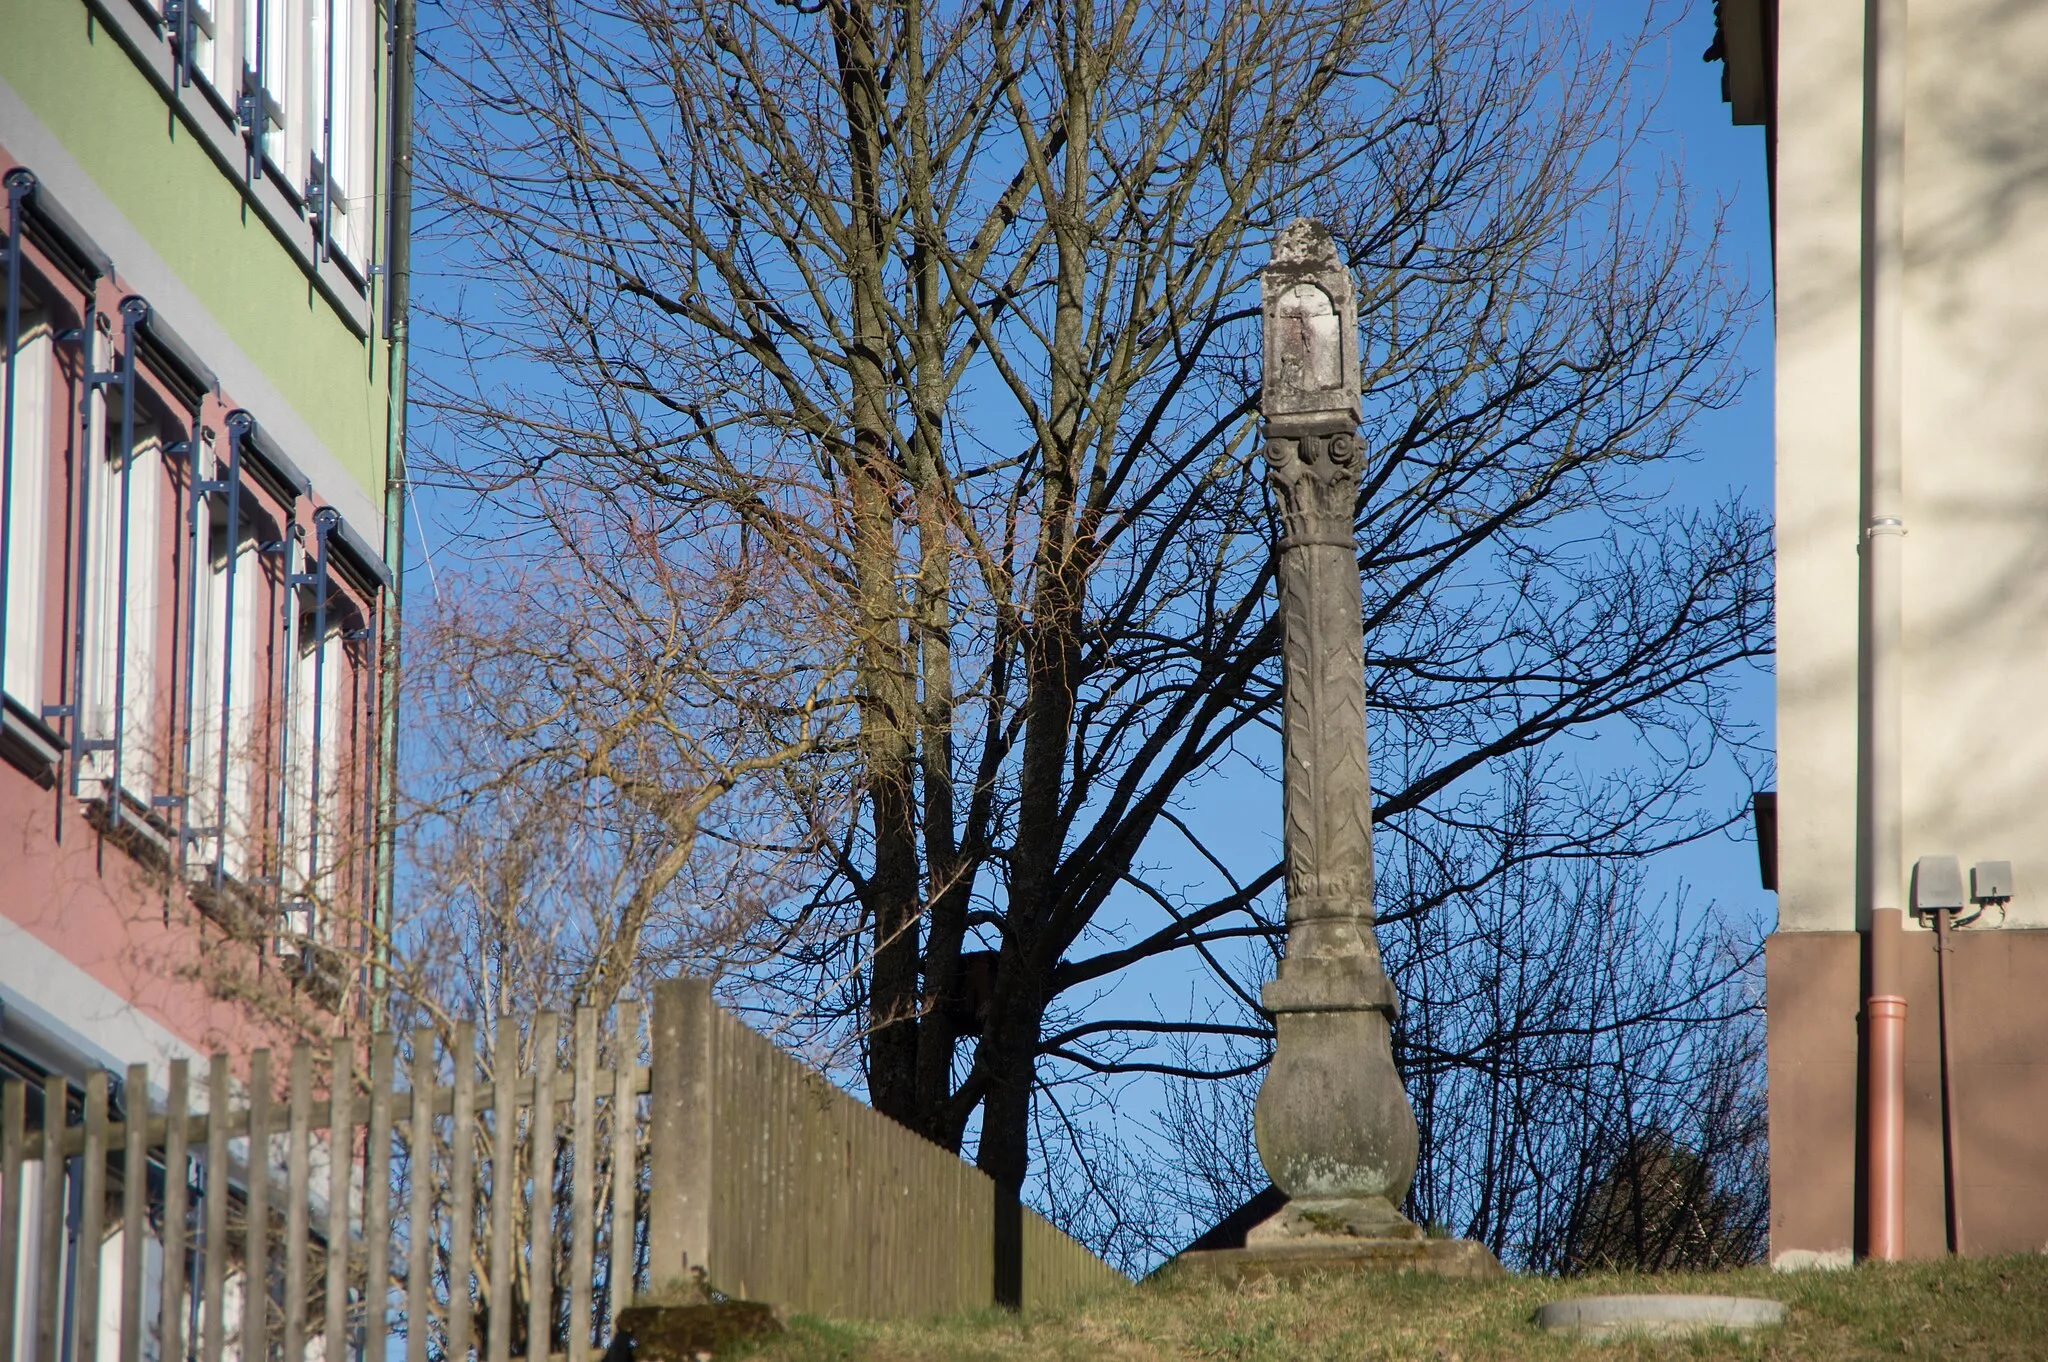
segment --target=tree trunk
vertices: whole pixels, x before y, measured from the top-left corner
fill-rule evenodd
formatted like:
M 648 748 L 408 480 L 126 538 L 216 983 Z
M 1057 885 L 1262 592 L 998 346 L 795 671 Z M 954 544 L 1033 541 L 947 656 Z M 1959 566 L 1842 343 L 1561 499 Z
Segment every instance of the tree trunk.
M 879 190 L 885 104 L 879 86 L 873 16 L 865 0 L 843 0 L 833 8 L 833 30 L 847 121 L 846 138 L 853 190 L 844 245 L 851 283 L 854 341 L 848 356 L 854 430 L 851 482 L 854 564 L 861 636 L 856 663 L 861 722 L 859 743 L 874 838 L 873 868 L 862 892 L 874 944 L 869 981 L 869 1092 L 875 1109 L 909 1123 L 915 1120 L 920 899 L 914 813 L 915 733 L 896 568 L 894 492 L 899 484 L 891 440 L 883 266 L 885 228 Z

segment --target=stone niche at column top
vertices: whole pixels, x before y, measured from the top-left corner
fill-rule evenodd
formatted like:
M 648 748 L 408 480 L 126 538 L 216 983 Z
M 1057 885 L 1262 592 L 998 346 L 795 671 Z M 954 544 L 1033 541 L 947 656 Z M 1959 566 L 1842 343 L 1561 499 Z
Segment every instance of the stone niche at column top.
M 1261 408 L 1269 423 L 1286 425 L 1358 421 L 1360 373 L 1357 345 L 1357 301 L 1350 273 L 1339 257 L 1332 236 L 1320 222 L 1299 218 L 1283 229 L 1274 244 L 1271 260 L 1261 274 L 1262 295 L 1269 300 L 1264 319 L 1265 384 Z

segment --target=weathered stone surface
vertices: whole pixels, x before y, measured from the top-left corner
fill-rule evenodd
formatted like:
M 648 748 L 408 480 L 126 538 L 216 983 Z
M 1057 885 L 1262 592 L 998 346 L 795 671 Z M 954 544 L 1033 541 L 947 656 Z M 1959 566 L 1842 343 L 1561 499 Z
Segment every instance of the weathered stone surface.
M 1396 1205 L 1405 1197 L 1417 1164 L 1417 1129 L 1405 1089 L 1392 1061 L 1387 1017 L 1378 1010 L 1284 1011 L 1274 1008 L 1277 1047 L 1255 1111 L 1255 1134 L 1260 1157 L 1274 1183 L 1294 1200 L 1378 1197 Z
M 1292 1201 L 1246 1233 L 1245 1247 L 1289 1246 L 1357 1239 L 1423 1239 L 1423 1231 L 1382 1197 L 1348 1199 L 1321 1199 Z
M 700 1303 L 631 1306 L 621 1311 L 613 1343 L 604 1362 L 696 1362 L 741 1342 L 782 1332 L 782 1327 L 770 1305 L 752 1301 L 708 1299 Z
M 1413 1274 L 1475 1279 L 1501 1276 L 1504 1270 L 1486 1246 L 1470 1240 L 1414 1238 L 1312 1240 L 1301 1243 L 1182 1253 L 1161 1271 L 1172 1278 L 1230 1283 L 1263 1279 L 1290 1281 L 1314 1276 L 1356 1273 Z

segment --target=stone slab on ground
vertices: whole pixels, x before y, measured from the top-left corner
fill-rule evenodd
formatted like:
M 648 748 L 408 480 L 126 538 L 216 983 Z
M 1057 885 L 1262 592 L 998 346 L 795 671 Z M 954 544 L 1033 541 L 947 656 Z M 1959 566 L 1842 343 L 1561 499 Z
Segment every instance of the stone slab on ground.
M 1504 1269 L 1486 1245 L 1468 1239 L 1396 1238 L 1342 1238 L 1269 1246 L 1182 1252 L 1167 1265 L 1164 1272 L 1189 1279 L 1231 1283 L 1264 1279 L 1287 1281 L 1315 1275 L 1338 1275 L 1350 1273 L 1437 1275 L 1448 1278 L 1482 1279 L 1504 1275 Z
M 1548 1303 L 1535 1311 L 1535 1323 L 1552 1333 L 1573 1334 L 1594 1341 L 1626 1335 L 1660 1338 L 1680 1338 L 1717 1330 L 1743 1332 L 1783 1324 L 1787 1309 L 1782 1302 L 1760 1298 L 1717 1295 L 1640 1294 L 1585 1297 Z

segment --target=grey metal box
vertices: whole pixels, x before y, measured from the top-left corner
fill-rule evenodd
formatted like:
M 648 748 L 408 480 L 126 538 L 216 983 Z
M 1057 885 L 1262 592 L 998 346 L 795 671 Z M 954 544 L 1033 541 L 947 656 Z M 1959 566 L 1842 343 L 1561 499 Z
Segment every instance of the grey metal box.
M 1929 912 L 1941 909 L 1959 910 L 1965 904 L 1962 875 L 1958 858 L 1952 855 L 1931 855 L 1918 858 L 1914 866 L 1912 880 L 1912 906 L 1915 911 Z
M 1971 899 L 1980 903 L 2008 900 L 2013 897 L 2014 880 L 2011 861 L 2006 860 L 1976 862 L 1971 869 Z

